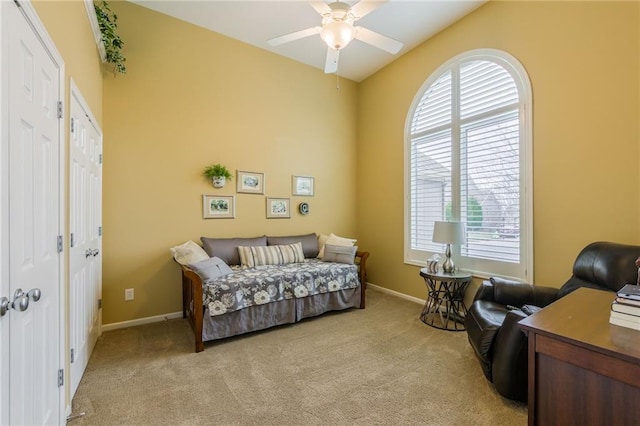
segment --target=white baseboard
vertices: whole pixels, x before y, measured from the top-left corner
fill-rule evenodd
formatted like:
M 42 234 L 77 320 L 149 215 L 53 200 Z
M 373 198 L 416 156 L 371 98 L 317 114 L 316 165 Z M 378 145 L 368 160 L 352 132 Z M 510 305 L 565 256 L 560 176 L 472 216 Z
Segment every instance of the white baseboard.
M 102 325 L 102 331 L 104 332 L 146 324 L 163 321 L 167 320 L 172 319 L 182 318 L 183 312 L 181 311 L 179 312 L 170 313 L 166 314 L 143 318 L 115 323 L 105 324 Z
M 121 322 L 106 324 L 102 324 L 102 331 L 104 332 L 146 324 L 173 319 L 182 318 L 183 312 L 177 312 L 171 313 Z M 426 301 L 425 300 L 392 290 L 367 282 L 367 287 L 370 287 L 377 291 L 385 293 L 419 304 L 424 305 Z
M 371 283 L 367 282 L 367 287 L 370 287 L 378 291 L 392 295 L 408 301 L 409 301 L 423 305 L 426 303 L 426 300 L 415 297 L 379 286 Z

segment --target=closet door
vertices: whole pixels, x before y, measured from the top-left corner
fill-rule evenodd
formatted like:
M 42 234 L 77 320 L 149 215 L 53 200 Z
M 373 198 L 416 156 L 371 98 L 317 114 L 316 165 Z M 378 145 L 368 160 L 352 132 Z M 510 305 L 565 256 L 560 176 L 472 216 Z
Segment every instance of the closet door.
M 70 375 L 71 397 L 73 397 L 101 331 L 101 311 L 100 307 L 102 278 L 101 271 L 101 239 L 102 143 L 102 134 L 79 90 L 72 80 L 71 84 L 70 129 L 70 239 L 71 244 L 69 264 L 70 286 L 70 330 L 71 368 Z
M 2 50 L 2 88 L 8 91 L 2 94 L 2 183 L 1 189 L 2 211 L 2 294 L 10 303 L 0 320 L 2 324 L 2 408 L 1 419 L 12 425 L 58 424 L 63 417 L 62 404 L 64 393 L 57 376 L 62 372 L 60 355 L 64 337 L 61 331 L 60 294 L 61 290 L 62 260 L 59 245 L 61 234 L 61 122 L 58 111 L 61 90 L 60 83 L 61 69 L 43 40 L 42 27 L 29 3 L 0 2 Z

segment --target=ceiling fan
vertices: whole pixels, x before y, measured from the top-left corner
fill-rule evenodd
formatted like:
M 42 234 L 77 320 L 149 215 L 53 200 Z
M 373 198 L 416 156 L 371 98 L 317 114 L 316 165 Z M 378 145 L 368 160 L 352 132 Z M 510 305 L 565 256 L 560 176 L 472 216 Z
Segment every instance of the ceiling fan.
M 402 47 L 403 43 L 363 27 L 353 25 L 354 23 L 387 1 L 376 1 L 362 0 L 352 6 L 347 3 L 336 1 L 328 4 L 323 1 L 313 1 L 309 3 L 322 17 L 321 26 L 312 27 L 273 38 L 268 40 L 269 45 L 276 46 L 310 36 L 319 34 L 328 47 L 324 73 L 333 73 L 337 71 L 338 65 L 339 52 L 349 44 L 354 38 L 392 54 L 398 53 Z

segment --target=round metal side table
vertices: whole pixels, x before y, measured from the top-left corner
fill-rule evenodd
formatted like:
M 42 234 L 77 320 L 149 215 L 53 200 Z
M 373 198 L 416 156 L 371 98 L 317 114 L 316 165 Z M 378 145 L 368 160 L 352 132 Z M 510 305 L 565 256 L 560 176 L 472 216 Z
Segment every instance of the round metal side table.
M 451 273 L 445 273 L 441 271 L 436 273 L 430 272 L 426 267 L 420 270 L 420 275 L 424 278 L 428 292 L 427 300 L 420 316 L 421 321 L 430 326 L 444 330 L 457 331 L 465 331 L 464 318 L 467 314 L 467 310 L 464 301 L 465 290 L 471 281 L 472 275 L 463 271 L 458 271 Z

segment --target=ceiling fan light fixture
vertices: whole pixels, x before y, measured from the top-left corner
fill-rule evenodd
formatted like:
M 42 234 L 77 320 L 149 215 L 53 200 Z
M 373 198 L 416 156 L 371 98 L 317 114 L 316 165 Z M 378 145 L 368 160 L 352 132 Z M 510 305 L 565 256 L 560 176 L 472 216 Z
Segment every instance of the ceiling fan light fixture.
M 331 48 L 339 50 L 345 47 L 353 40 L 355 33 L 353 25 L 344 21 L 333 21 L 324 25 L 321 31 L 320 35 L 323 41 Z
M 362 42 L 392 54 L 398 53 L 403 47 L 402 43 L 361 26 L 354 26 L 355 22 L 390 0 L 351 0 L 347 3 L 343 1 L 325 0 L 311 0 L 310 4 L 322 18 L 321 25 L 286 34 L 267 40 L 269 46 L 276 46 L 314 35 L 320 35 L 324 43 L 328 46 L 324 69 L 325 73 L 337 73 L 339 53 L 355 38 Z

